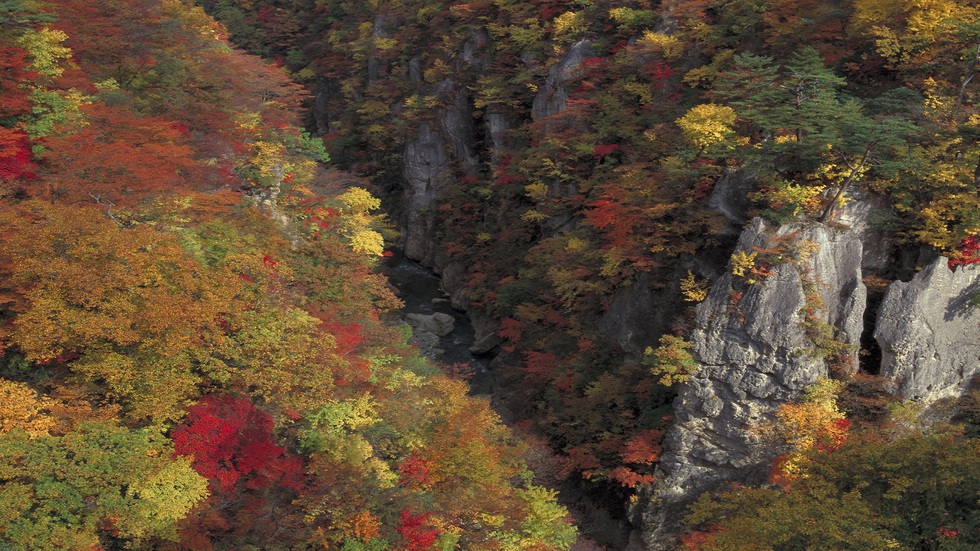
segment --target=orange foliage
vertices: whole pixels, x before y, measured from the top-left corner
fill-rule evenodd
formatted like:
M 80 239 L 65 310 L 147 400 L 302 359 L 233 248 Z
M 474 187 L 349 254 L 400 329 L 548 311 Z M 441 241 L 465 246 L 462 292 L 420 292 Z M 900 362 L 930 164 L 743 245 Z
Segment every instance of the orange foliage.
M 124 108 L 93 104 L 82 107 L 88 123 L 77 133 L 48 137 L 43 141 L 48 151 L 43 157 L 47 172 L 43 182 L 43 189 L 34 192 L 45 199 L 90 204 L 94 201 L 106 205 L 131 205 L 143 199 L 150 193 L 160 194 L 190 187 L 197 180 L 193 177 L 201 170 L 192 158 L 192 148 L 188 145 L 186 134 L 171 122 L 159 117 L 149 118 L 132 116 Z

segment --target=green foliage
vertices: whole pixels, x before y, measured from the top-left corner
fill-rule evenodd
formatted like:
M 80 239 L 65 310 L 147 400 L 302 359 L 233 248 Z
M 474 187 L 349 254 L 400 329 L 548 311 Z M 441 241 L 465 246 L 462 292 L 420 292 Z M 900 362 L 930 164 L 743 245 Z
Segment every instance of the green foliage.
M 803 474 L 788 490 L 742 488 L 720 494 L 717 498 L 702 496 L 692 507 L 686 522 L 691 528 L 711 521 L 717 528 L 707 533 L 707 542 L 698 549 L 747 549 L 846 548 L 851 549 L 922 548 L 967 549 L 978 544 L 980 520 L 975 505 L 980 492 L 980 472 L 975 458 L 980 448 L 976 439 L 952 437 L 948 435 L 907 433 L 889 440 L 870 435 L 862 439 L 853 439 L 833 453 L 812 452 Z
M 20 428 L 0 436 L 0 504 L 0 522 L 5 527 L 0 540 L 18 548 L 32 548 L 40 544 L 45 548 L 87 548 L 99 545 L 100 538 L 111 537 L 134 547 L 154 539 L 177 540 L 177 522 L 207 496 L 207 482 L 191 469 L 186 459 L 172 459 L 172 450 L 163 436 L 148 430 L 130 430 L 111 423 L 92 423 L 81 425 L 65 436 L 30 436 Z
M 660 339 L 660 345 L 655 349 L 648 347 L 644 353 L 644 364 L 650 367 L 654 376 L 659 376 L 658 382 L 665 386 L 671 386 L 677 383 L 685 382 L 698 371 L 698 365 L 689 351 L 693 345 L 680 337 L 664 334 Z

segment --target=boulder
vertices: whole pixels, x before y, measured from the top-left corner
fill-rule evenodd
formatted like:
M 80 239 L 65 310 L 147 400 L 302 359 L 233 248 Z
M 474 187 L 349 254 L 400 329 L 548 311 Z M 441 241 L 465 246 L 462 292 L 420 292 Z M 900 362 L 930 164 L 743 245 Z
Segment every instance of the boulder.
M 427 331 L 441 337 L 448 335 L 454 330 L 455 318 L 451 315 L 439 312 L 432 314 L 427 314 L 411 313 L 406 316 L 406 321 L 414 328 Z

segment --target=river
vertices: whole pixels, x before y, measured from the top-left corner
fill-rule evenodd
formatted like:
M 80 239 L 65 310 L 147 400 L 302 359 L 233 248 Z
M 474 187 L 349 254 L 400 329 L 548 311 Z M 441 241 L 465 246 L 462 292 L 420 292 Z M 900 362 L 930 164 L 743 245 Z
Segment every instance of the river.
M 475 356 L 468 351 L 475 338 L 475 331 L 466 314 L 451 307 L 448 295 L 442 290 L 439 277 L 431 270 L 408 258 L 399 250 L 395 250 L 393 255 L 386 259 L 383 271 L 397 291 L 398 295 L 405 305 L 400 313 L 402 318 L 410 313 L 432 314 L 440 311 L 453 316 L 455 320 L 454 330 L 446 336 L 439 338 L 439 348 L 445 352 L 430 359 L 446 366 L 457 364 L 465 364 L 474 374 L 470 380 L 471 394 L 491 394 L 493 387 L 493 379 L 488 369 L 489 358 Z

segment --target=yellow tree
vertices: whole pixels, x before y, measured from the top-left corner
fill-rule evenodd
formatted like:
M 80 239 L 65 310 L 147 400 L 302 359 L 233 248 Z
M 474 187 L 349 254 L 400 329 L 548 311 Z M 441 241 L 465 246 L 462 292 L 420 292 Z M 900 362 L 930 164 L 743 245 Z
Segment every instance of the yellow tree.
M 11 268 L 9 283 L 21 297 L 18 315 L 1 328 L 0 338 L 21 351 L 27 360 L 41 365 L 68 362 L 74 371 L 104 386 L 109 395 L 127 404 L 131 416 L 161 420 L 179 417 L 182 404 L 193 395 L 202 379 L 227 380 L 228 368 L 216 355 L 231 343 L 221 322 L 241 307 L 235 299 L 241 288 L 241 280 L 219 269 L 205 267 L 182 250 L 176 237 L 144 225 L 121 229 L 97 209 L 57 207 L 33 202 L 24 204 L 11 220 L 13 234 L 0 247 L 0 254 Z

